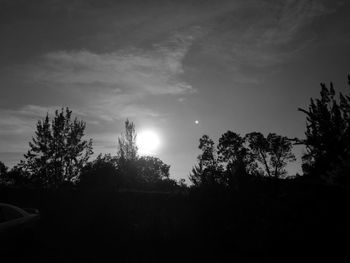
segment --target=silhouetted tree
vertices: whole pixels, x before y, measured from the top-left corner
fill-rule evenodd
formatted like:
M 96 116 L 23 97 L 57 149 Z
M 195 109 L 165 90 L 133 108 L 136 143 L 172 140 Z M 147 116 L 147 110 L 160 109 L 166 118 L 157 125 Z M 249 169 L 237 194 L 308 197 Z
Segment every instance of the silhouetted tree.
M 1 160 L 0 162 L 0 177 L 5 176 L 7 174 L 8 168 Z
M 349 185 L 350 183 L 350 175 L 349 177 L 350 171 L 350 157 L 346 158 L 342 158 L 339 163 L 333 163 L 329 171 L 325 172 L 327 177 L 329 182 L 340 184 Z
M 202 182 L 202 178 L 204 175 L 204 171 L 203 164 L 200 160 L 199 163 L 193 167 L 189 175 L 189 179 L 193 184 L 196 188 L 197 187 L 201 186 Z
M 292 143 L 288 138 L 283 136 L 277 135 L 275 133 L 271 133 L 269 134 L 268 135 L 267 140 L 269 144 L 270 164 L 272 168 L 272 176 L 276 178 L 280 178 L 282 176 L 286 175 L 287 172 L 286 172 L 285 168 L 288 162 L 294 161 L 296 160 L 295 156 L 292 152 L 293 147 Z
M 122 159 L 129 160 L 134 160 L 137 158 L 137 154 L 136 137 L 135 126 L 133 122 L 131 122 L 127 119 L 125 122 L 125 133 L 122 133 L 120 137 L 118 139 L 118 157 Z
M 346 173 L 341 172 L 336 175 L 331 171 L 335 169 L 339 171 L 348 166 L 347 164 L 350 159 L 350 96 L 339 93 L 339 100 L 336 99 L 336 93 L 331 82 L 329 88 L 323 83 L 321 83 L 320 99 L 311 99 L 310 104 L 307 110 L 299 108 L 300 111 L 306 114 L 307 125 L 305 134 L 306 136 L 304 143 L 306 147 L 306 153 L 303 157 L 303 170 L 305 174 L 313 175 L 323 179 L 329 182 L 336 181 L 343 181 L 342 177 L 346 176 Z M 348 83 L 350 86 L 350 76 L 348 76 Z
M 0 184 L 8 183 L 7 182 L 8 178 L 8 168 L 4 163 L 0 161 Z
M 218 160 L 216 152 L 214 143 L 212 139 L 210 139 L 208 135 L 203 135 L 200 139 L 199 149 L 203 152 L 198 156 L 199 165 L 193 168 L 192 173 L 189 178 L 192 183 L 197 186 L 208 186 L 223 185 L 227 184 L 226 179 L 223 175 L 222 168 Z
M 125 130 L 118 139 L 118 144 L 117 161 L 118 171 L 121 177 L 122 186 L 128 188 L 134 188 L 140 187 L 142 180 L 140 175 L 137 169 L 137 164 L 136 162 L 138 157 L 137 153 L 136 138 L 135 126 L 133 122 L 131 122 L 127 119 L 125 122 Z
M 178 186 L 182 189 L 187 189 L 188 187 L 184 178 L 180 178 L 182 179 L 179 179 L 177 185 L 178 183 Z
M 254 159 L 261 163 L 262 164 L 267 175 L 267 176 L 271 177 L 272 175 L 268 161 L 269 144 L 267 140 L 264 136 L 264 135 L 259 132 L 253 132 L 246 135 L 247 140 L 249 144 L 249 147 L 254 155 Z
M 117 167 L 122 186 L 126 188 L 153 189 L 160 188 L 169 190 L 172 186 L 177 186 L 176 181 L 169 178 L 169 172 L 170 166 L 166 164 L 158 158 L 150 156 L 145 156 L 141 157 L 137 154 L 136 137 L 135 125 L 127 119 L 125 122 L 125 131 L 118 139 L 118 151 L 116 159 Z
M 219 140 L 218 149 L 219 160 L 225 167 L 225 173 L 228 184 L 231 187 L 237 188 L 239 183 L 242 179 L 248 175 L 255 173 L 255 164 L 249 149 L 245 145 L 245 139 L 238 134 L 231 131 L 228 131 L 222 135 Z
M 265 172 L 268 177 L 280 178 L 286 174 L 285 168 L 288 162 L 295 161 L 295 157 L 291 150 L 293 146 L 291 141 L 286 137 L 270 133 L 265 139 L 264 135 L 258 132 L 253 132 L 246 135 L 247 140 L 249 144 L 249 147 L 254 155 L 255 159 L 264 167 Z
M 168 179 L 169 177 L 169 173 L 170 165 L 168 165 L 164 163 L 158 158 L 150 156 L 144 156 L 137 159 L 137 166 L 138 172 L 141 176 L 143 181 L 146 183 L 150 183 L 150 184 L 158 182 L 164 179 Z
M 56 187 L 65 182 L 71 182 L 78 178 L 79 173 L 88 160 L 92 153 L 92 140 L 83 140 L 84 133 L 86 124 L 82 121 L 78 121 L 76 117 L 73 121 L 71 117 L 72 113 L 68 108 L 64 109 L 62 108 L 60 112 L 56 109 L 54 118 L 51 121 L 47 113 L 45 119 L 38 121 L 35 136 L 29 144 L 30 148 L 25 156 L 25 161 L 21 163 L 22 168 L 29 174 L 32 182 L 40 186 L 47 187 Z
M 82 170 L 81 174 L 79 177 L 79 186 L 90 188 L 101 188 L 115 189 L 119 186 L 120 182 L 120 178 L 118 173 L 117 162 L 116 158 L 111 156 L 109 153 L 104 155 L 100 154 L 95 160 L 86 164 Z
M 23 186 L 32 184 L 31 183 L 30 178 L 30 174 L 23 169 L 23 161 L 21 161 L 20 164 L 16 165 L 9 171 L 8 172 L 7 179 L 8 177 L 8 183 L 18 186 Z

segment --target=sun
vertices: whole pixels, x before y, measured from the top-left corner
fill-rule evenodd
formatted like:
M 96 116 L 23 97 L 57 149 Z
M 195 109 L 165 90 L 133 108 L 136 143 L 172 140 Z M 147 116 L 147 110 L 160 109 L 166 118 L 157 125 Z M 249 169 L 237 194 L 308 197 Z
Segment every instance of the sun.
M 155 132 L 151 130 L 144 130 L 137 134 L 136 140 L 136 144 L 138 148 L 138 153 L 142 155 L 148 155 L 155 154 L 158 149 L 159 149 L 160 143 L 160 139 L 159 135 Z

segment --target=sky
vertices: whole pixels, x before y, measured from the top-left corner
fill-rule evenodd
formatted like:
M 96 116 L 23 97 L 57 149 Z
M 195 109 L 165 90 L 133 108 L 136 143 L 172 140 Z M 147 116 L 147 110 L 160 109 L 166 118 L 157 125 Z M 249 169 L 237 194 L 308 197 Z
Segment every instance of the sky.
M 137 133 L 146 129 L 157 132 L 161 141 L 160 148 L 153 154 L 171 166 L 170 172 L 171 178 L 187 178 L 199 155 L 198 140 L 203 134 L 207 134 L 216 141 L 228 129 L 243 135 L 249 132 L 259 131 L 265 134 L 271 132 L 290 137 L 304 138 L 306 120 L 304 114 L 297 111 L 298 107 L 307 108 L 311 97 L 319 96 L 320 82 L 334 82 L 336 90 L 347 93 L 347 76 L 350 72 L 350 5 L 349 1 L 325 0 L 155 0 L 99 1 L 67 0 L 0 0 L 0 160 L 10 167 L 19 162 L 27 150 L 38 120 L 62 107 L 70 107 L 75 115 L 86 122 L 86 138 L 93 138 L 94 153 L 117 153 L 117 139 L 124 128 L 126 118 L 135 123 Z M 300 158 L 304 149 L 296 147 L 295 152 L 299 160 L 288 168 L 292 174 L 300 170 Z

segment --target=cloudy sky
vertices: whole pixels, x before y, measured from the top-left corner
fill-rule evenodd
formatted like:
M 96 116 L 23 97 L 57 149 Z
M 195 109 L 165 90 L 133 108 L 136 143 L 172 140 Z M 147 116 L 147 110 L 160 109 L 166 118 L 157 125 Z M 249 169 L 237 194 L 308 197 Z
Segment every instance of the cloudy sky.
M 337 90 L 346 91 L 347 75 L 350 71 L 350 4 L 346 1 L 324 0 L 163 0 L 124 1 L 42 0 L 0 0 L 0 159 L 9 166 L 16 164 L 28 148 L 28 143 L 33 134 L 37 120 L 63 106 L 69 106 L 74 113 L 87 122 L 87 138 L 93 138 L 95 153 L 116 153 L 117 137 L 122 131 L 126 117 L 134 122 L 137 130 L 150 129 L 158 132 L 162 142 L 156 155 L 171 166 L 171 176 L 177 178 L 186 178 L 196 161 L 198 141 L 201 135 L 207 134 L 216 140 L 228 129 L 242 134 L 253 131 L 272 132 L 291 137 L 304 137 L 305 117 L 297 108 L 307 106 L 310 98 L 318 96 L 320 82 L 333 81 Z M 299 170 L 300 162 L 290 169 L 294 171 Z M 303 149 L 296 148 L 296 152 L 299 157 Z

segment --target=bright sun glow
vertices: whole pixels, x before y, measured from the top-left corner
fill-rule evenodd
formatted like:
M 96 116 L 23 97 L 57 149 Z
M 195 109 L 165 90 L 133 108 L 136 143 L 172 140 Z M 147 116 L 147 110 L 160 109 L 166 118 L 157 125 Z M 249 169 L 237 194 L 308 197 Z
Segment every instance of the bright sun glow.
M 142 131 L 138 133 L 136 138 L 136 142 L 138 149 L 138 153 L 142 155 L 148 155 L 155 154 L 160 145 L 160 139 L 158 135 L 154 131 L 148 130 L 146 131 Z

